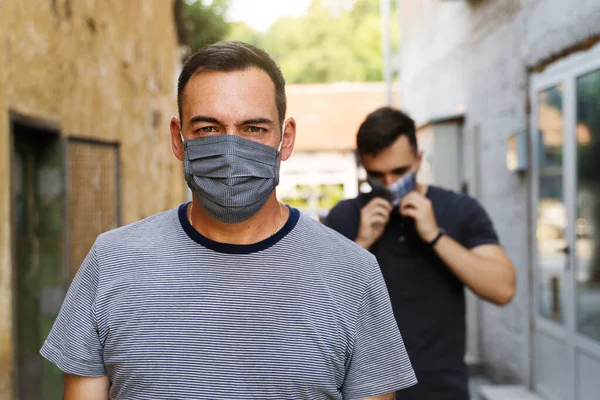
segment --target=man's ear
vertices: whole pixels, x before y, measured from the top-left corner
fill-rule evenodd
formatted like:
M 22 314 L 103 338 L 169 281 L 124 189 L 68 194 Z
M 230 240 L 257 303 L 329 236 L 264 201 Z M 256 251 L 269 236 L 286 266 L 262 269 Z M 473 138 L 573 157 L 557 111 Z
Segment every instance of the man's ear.
M 280 161 L 286 161 L 291 156 L 295 144 L 296 130 L 296 124 L 294 118 L 288 118 L 284 123 L 284 128 L 281 148 L 280 153 Z
M 415 171 L 415 175 L 418 175 L 419 170 L 420 170 L 423 158 L 423 151 L 418 151 L 417 154 L 417 159 Z
M 173 153 L 180 161 L 184 161 L 184 145 L 182 140 L 181 131 L 181 123 L 177 117 L 172 117 L 170 122 L 171 144 L 172 149 Z

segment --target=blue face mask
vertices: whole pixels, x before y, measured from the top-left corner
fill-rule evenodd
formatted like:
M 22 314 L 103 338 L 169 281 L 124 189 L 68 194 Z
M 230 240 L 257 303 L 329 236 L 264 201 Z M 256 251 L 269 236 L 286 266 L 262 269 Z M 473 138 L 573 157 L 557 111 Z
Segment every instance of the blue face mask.
M 410 171 L 404 175 L 391 185 L 388 189 L 391 193 L 393 198 L 392 203 L 394 206 L 398 206 L 404 196 L 416 189 L 416 179 L 415 174 L 411 171 Z
M 389 201 L 391 202 L 394 207 L 398 206 L 404 196 L 416 189 L 416 178 L 413 171 L 409 171 L 391 185 L 387 187 L 379 182 L 368 178 L 368 182 L 375 192 L 379 193 Z

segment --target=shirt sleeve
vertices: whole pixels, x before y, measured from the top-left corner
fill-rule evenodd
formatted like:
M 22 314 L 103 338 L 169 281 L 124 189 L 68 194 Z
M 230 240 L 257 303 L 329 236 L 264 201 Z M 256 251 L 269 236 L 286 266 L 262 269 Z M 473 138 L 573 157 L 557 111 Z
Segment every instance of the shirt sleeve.
M 346 200 L 339 203 L 331 209 L 328 215 L 323 222 L 325 225 L 341 234 L 347 238 L 353 241 L 356 239 L 358 232 L 358 228 L 360 221 L 360 211 L 350 200 Z
M 354 341 L 347 365 L 345 378 L 342 390 L 343 400 L 357 400 L 397 391 L 415 385 L 417 381 L 396 322 L 394 318 L 388 293 L 379 266 L 375 264 L 370 281 L 368 285 L 360 307 Z
M 462 243 L 468 250 L 478 246 L 488 244 L 499 244 L 499 240 L 494 228 L 492 221 L 485 210 L 478 201 L 470 197 L 466 197 L 468 203 L 463 208 L 470 211 L 465 214 L 465 218 L 463 221 L 461 234 L 462 238 Z
M 72 375 L 85 376 L 105 376 L 105 371 L 103 359 L 103 351 L 100 341 L 94 311 L 94 305 L 98 281 L 98 266 L 93 247 L 76 274 L 70 286 L 58 316 L 49 335 L 40 351 L 41 355 L 53 363 L 64 372 Z

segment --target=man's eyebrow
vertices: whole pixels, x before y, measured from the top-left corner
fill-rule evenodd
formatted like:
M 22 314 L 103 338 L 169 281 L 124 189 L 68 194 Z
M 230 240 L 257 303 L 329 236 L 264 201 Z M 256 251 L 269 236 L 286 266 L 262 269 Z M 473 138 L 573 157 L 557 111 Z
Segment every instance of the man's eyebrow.
M 404 166 L 396 168 L 390 172 L 403 172 L 411 168 L 410 164 L 409 166 Z
M 260 124 L 272 124 L 273 122 L 272 120 L 265 118 L 254 118 L 252 119 L 246 120 L 241 123 L 240 125 Z
M 366 170 L 367 174 L 372 175 L 383 175 L 387 173 L 394 173 L 403 172 L 409 169 L 410 169 L 410 165 L 406 165 L 408 166 L 404 166 L 398 167 L 386 172 L 377 170 Z
M 212 117 L 205 116 L 199 115 L 193 117 L 189 120 L 189 124 L 192 124 L 200 122 L 204 122 L 213 123 L 221 125 L 223 124 L 217 119 Z

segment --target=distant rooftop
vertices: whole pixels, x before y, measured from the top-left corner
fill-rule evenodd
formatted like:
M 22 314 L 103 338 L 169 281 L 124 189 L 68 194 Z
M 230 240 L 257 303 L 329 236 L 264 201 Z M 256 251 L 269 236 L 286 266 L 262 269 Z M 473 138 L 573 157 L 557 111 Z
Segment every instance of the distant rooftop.
M 297 125 L 297 133 L 295 149 L 301 151 L 330 151 L 351 150 L 355 149 L 355 139 L 358 128 L 368 114 L 376 109 L 385 105 L 385 84 L 381 82 L 353 83 L 344 82 L 327 84 L 300 84 L 287 86 L 288 111 L 287 116 L 295 118 Z M 395 85 L 393 97 L 395 101 L 395 107 L 399 106 L 399 85 Z

